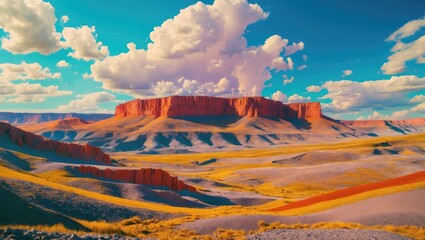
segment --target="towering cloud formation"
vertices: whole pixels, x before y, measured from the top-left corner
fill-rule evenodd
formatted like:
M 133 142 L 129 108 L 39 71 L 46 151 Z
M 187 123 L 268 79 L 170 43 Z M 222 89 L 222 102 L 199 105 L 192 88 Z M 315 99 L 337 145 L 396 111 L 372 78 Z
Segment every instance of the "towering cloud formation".
M 135 44 L 129 43 L 127 53 L 108 57 L 102 61 L 95 62 L 91 67 L 94 79 L 103 83 L 105 89 L 122 92 L 140 97 L 161 96 L 179 94 L 228 95 L 260 95 L 265 81 L 271 77 L 270 70 L 280 71 L 293 69 L 294 63 L 290 57 L 284 58 L 280 55 L 288 56 L 304 48 L 304 44 L 300 42 L 288 46 L 288 40 L 275 35 L 267 39 L 263 45 L 257 46 L 248 46 L 246 40 L 243 35 L 247 26 L 253 23 L 266 18 L 268 14 L 257 4 L 250 4 L 245 0 L 216 0 L 211 6 L 200 2 L 180 11 L 177 16 L 164 22 L 161 26 L 154 28 L 150 35 L 151 41 L 147 49 L 137 49 Z
M 0 27 L 9 35 L 2 39 L 2 48 L 14 53 L 24 53 L 39 52 L 46 55 L 61 49 L 61 34 L 56 31 L 55 26 L 56 18 L 54 14 L 54 9 L 50 3 L 46 3 L 41 0 L 24 1 L 20 0 L 0 0 Z

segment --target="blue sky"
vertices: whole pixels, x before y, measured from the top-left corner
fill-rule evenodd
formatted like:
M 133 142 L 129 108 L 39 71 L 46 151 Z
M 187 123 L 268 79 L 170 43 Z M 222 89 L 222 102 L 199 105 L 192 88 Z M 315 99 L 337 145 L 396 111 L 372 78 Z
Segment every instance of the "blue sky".
M 155 97 L 179 94 L 190 95 L 236 96 L 261 95 L 285 102 L 308 101 L 320 101 L 326 114 L 336 118 L 349 119 L 400 118 L 423 117 L 425 112 L 425 2 L 420 0 L 392 1 L 365 0 L 357 1 L 266 1 L 223 0 L 198 2 L 186 0 L 141 1 L 85 0 L 66 1 L 54 0 L 19 0 L 0 3 L 0 34 L 3 38 L 0 50 L 0 97 L 0 111 L 33 112 L 111 112 L 118 103 L 136 98 Z

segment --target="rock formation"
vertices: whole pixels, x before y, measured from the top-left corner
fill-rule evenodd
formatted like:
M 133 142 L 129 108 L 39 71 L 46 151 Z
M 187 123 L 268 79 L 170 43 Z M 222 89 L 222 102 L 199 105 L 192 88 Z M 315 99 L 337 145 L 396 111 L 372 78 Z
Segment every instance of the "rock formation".
M 187 185 L 183 181 L 179 180 L 177 176 L 172 176 L 167 172 L 161 169 L 142 168 L 140 169 L 110 169 L 108 168 L 103 170 L 96 167 L 82 165 L 78 167 L 73 167 L 73 170 L 79 171 L 81 173 L 91 175 L 98 178 L 102 178 L 130 183 L 155 186 L 161 186 L 169 188 L 175 191 L 187 190 L 192 192 L 196 192 L 195 187 Z
M 223 116 L 274 117 L 283 119 L 306 118 L 322 118 L 320 103 L 316 102 L 308 103 L 283 104 L 282 102 L 270 100 L 262 97 L 223 98 L 204 96 L 172 96 L 170 97 L 151 99 L 138 99 L 118 105 L 115 112 L 115 117 L 140 116 L 169 117 L 204 116 Z
M 6 123 L 0 122 L 0 136 L 5 136 L 9 138 L 11 142 L 21 147 L 26 146 L 34 150 L 51 152 L 55 153 L 60 156 L 65 157 L 76 159 L 91 161 L 92 160 L 106 164 L 111 164 L 111 160 L 108 154 L 103 153 L 99 148 L 87 144 L 85 145 L 80 145 L 72 143 L 65 143 L 48 139 L 45 139 L 41 136 L 30 133 L 10 125 Z

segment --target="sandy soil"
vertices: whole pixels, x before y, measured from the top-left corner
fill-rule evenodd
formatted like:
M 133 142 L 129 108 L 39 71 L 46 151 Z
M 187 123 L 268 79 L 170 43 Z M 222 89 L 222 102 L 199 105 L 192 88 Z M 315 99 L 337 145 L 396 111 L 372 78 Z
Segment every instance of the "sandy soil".
M 409 238 L 395 234 L 383 231 L 373 230 L 362 230 L 340 229 L 321 229 L 301 230 L 281 229 L 279 230 L 267 231 L 263 233 L 254 235 L 250 235 L 246 238 L 249 240 L 258 240 L 277 239 L 296 240 L 303 239 L 326 240 L 340 240 L 342 239 L 347 240 L 370 239 L 400 240 L 407 240 L 411 238 Z
M 354 222 L 366 225 L 408 225 L 425 226 L 425 208 L 422 206 L 425 201 L 425 188 L 411 191 L 398 193 L 369 199 L 338 207 L 318 213 L 301 216 L 296 216 L 286 217 L 270 215 L 244 215 L 226 216 L 206 219 L 202 219 L 192 222 L 180 225 L 179 228 L 186 228 L 191 229 L 203 234 L 212 233 L 218 228 L 252 230 L 258 230 L 258 221 L 263 220 L 267 222 L 279 222 L 287 224 L 302 223 L 333 222 L 337 221 L 346 222 Z

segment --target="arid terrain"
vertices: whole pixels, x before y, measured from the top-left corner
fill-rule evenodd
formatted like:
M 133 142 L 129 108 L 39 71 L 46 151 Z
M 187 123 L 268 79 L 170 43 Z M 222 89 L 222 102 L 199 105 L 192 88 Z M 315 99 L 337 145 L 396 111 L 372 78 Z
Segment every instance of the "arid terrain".
M 305 103 L 289 106 L 262 98 L 245 98 L 232 100 L 233 110 L 202 112 L 214 98 L 171 97 L 141 104 L 127 103 L 118 106 L 116 114 L 103 120 L 61 117 L 52 121 L 45 121 L 37 116 L 27 117 L 28 121 L 0 122 L 0 223 L 5 230 L 0 231 L 0 237 L 20 236 L 30 238 L 36 236 L 69 238 L 73 234 L 90 239 L 106 238 L 193 239 L 296 239 L 314 237 L 321 239 L 425 239 L 425 118 L 399 121 L 338 121 L 322 115 L 319 103 Z

